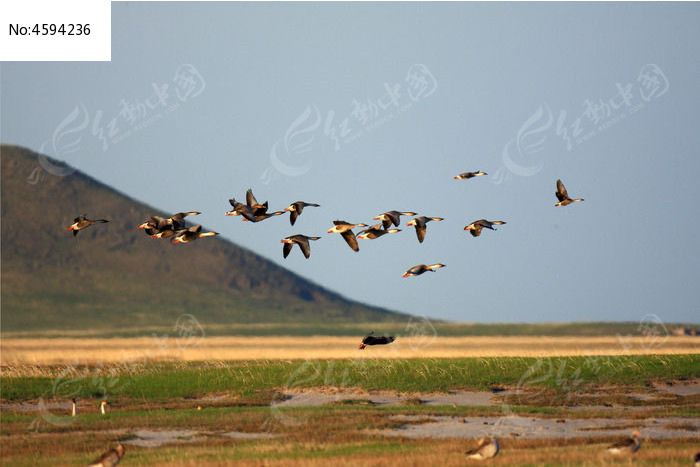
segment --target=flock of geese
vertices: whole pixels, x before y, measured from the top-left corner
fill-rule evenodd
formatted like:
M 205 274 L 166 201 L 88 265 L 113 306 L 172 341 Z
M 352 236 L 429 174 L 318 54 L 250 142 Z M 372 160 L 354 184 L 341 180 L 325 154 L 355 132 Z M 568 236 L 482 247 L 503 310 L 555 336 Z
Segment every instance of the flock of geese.
M 400 216 L 417 216 L 407 222 L 406 226 L 414 226 L 419 244 L 424 242 L 428 223 L 432 221 L 438 222 L 445 219 L 440 217 L 419 216 L 414 212 L 391 210 L 375 216 L 374 219 L 381 222 L 371 225 L 360 223 L 352 223 L 342 220 L 333 221 L 334 226 L 326 233 L 339 233 L 354 252 L 359 251 L 358 239 L 374 240 L 386 234 L 394 234 L 400 231 Z M 173 243 L 190 243 L 200 238 L 218 235 L 218 232 L 202 231 L 202 225 L 186 226 L 185 217 L 202 214 L 198 211 L 176 213 L 168 218 L 152 215 L 137 227 L 154 239 L 171 238 Z M 226 216 L 241 216 L 244 221 L 255 223 L 290 212 L 289 223 L 293 226 L 306 207 L 319 207 L 319 204 L 300 201 L 293 202 L 283 211 L 269 211 L 268 201 L 259 204 L 251 189 L 247 189 L 245 204 L 232 198 L 228 200 L 232 209 L 226 212 Z M 318 241 L 321 237 L 296 234 L 280 239 L 283 244 L 283 257 L 287 258 L 295 245 L 297 245 L 307 260 L 311 254 L 310 241 Z M 474 237 L 480 236 L 483 229 L 496 230 L 493 225 L 505 225 L 505 221 L 491 221 L 484 219 L 478 219 L 463 228 Z M 106 219 L 89 220 L 85 214 L 74 218 L 74 223 L 67 228 L 75 236 L 79 231 L 98 223 L 108 223 Z M 558 200 L 555 206 L 564 206 L 576 202 L 583 201 L 583 198 L 570 199 L 564 184 L 557 179 L 555 196 Z M 438 263 L 430 265 L 421 264 L 411 267 L 404 273 L 403 277 L 417 276 L 429 271 L 433 272 L 446 265 Z M 486 175 L 483 171 L 461 173 L 453 178 L 459 180 L 466 180 Z M 355 234 L 352 230 L 359 227 L 366 228 Z
M 416 216 L 415 212 L 391 210 L 375 216 L 376 224 L 352 223 L 342 220 L 333 221 L 334 226 L 326 232 L 331 233 L 339 233 L 354 252 L 359 251 L 358 239 L 376 239 L 384 235 L 400 232 L 400 216 Z M 172 238 L 172 243 L 190 243 L 200 238 L 219 235 L 214 231 L 204 232 L 201 225 L 186 226 L 185 217 L 202 214 L 198 211 L 178 212 L 167 218 L 153 215 L 137 227 L 155 239 Z M 292 203 L 283 211 L 268 212 L 268 202 L 259 203 L 250 188 L 246 193 L 246 203 L 238 202 L 233 198 L 228 200 L 232 209 L 226 212 L 226 216 L 241 216 L 243 221 L 256 223 L 289 212 L 292 227 L 306 207 L 319 207 L 319 204 L 300 201 Z M 294 245 L 298 245 L 303 255 L 308 259 L 311 253 L 310 241 L 317 241 L 322 237 L 297 234 L 283 238 L 283 257 L 287 258 Z M 496 457 L 500 450 L 498 440 L 494 438 L 481 438 L 476 448 L 466 452 L 467 458 L 479 460 Z M 634 453 L 639 449 L 641 432 L 635 430 L 630 438 L 611 445 L 606 449 L 611 454 Z M 405 224 L 415 228 L 418 241 L 422 244 L 426 235 L 426 224 L 432 221 L 438 222 L 445 219 L 440 217 L 417 216 L 410 220 Z M 125 454 L 124 446 L 120 444 L 105 453 L 90 465 L 116 465 Z M 484 219 L 478 219 L 463 228 L 474 237 L 480 236 L 483 229 L 497 230 L 493 226 L 507 224 L 503 221 L 491 221 Z M 105 219 L 88 219 L 85 214 L 75 218 L 73 224 L 67 228 L 76 236 L 78 232 L 95 224 L 110 222 Z M 570 198 L 564 185 L 561 180 L 557 180 L 555 195 L 558 201 L 554 207 L 566 206 L 575 202 L 582 202 L 583 198 Z M 359 349 L 363 349 L 367 346 L 391 344 L 395 340 L 395 336 L 376 336 L 371 332 L 362 339 Z M 404 273 L 403 277 L 417 276 L 446 266 L 438 263 L 430 265 L 421 264 L 411 267 Z M 466 180 L 486 175 L 483 171 L 463 172 L 453 178 L 459 180 Z M 100 407 L 101 413 L 105 414 L 106 401 L 102 401 Z M 76 402 L 73 398 L 72 415 L 76 416 Z M 365 228 L 356 234 L 352 230 L 361 227 Z

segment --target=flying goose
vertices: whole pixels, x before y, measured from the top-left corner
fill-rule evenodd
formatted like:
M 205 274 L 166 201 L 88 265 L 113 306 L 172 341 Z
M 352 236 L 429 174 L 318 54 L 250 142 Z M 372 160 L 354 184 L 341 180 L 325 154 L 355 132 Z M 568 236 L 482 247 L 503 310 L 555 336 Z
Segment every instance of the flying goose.
M 631 454 L 636 452 L 641 446 L 641 442 L 638 438 L 643 434 L 637 430 L 633 430 L 631 437 L 618 442 L 611 445 L 606 448 L 606 452 L 613 454 Z
M 400 225 L 400 215 L 413 216 L 417 214 L 413 212 L 403 212 L 392 210 L 379 215 L 373 218 L 376 220 L 381 220 L 383 228 L 388 229 L 392 224 L 397 227 Z
M 109 450 L 104 453 L 97 459 L 93 461 L 88 465 L 91 467 L 112 467 L 117 465 L 125 454 L 125 450 L 122 444 L 117 444 L 115 447 Z
M 74 219 L 74 223 L 70 226 L 65 229 L 69 231 L 73 230 L 73 235 L 76 236 L 80 230 L 82 230 L 96 223 L 106 223 L 110 221 L 103 219 L 91 220 L 87 218 L 85 214 L 79 216 Z
M 309 240 L 317 240 L 322 237 L 311 237 L 299 234 L 287 237 L 281 240 L 282 243 L 284 243 L 283 250 L 283 257 L 287 258 L 294 244 L 298 244 L 305 257 L 308 259 L 310 256 L 310 249 Z
M 247 221 L 254 222 L 259 222 L 274 216 L 280 215 L 284 214 L 284 211 L 277 211 L 269 213 L 267 212 L 261 214 L 249 215 L 244 215 L 242 221 L 249 222 Z
M 498 441 L 494 438 L 482 438 L 478 440 L 478 444 L 476 448 L 469 451 L 465 452 L 467 458 L 472 459 L 482 460 L 491 458 L 495 457 L 498 453 L 500 448 Z
M 400 229 L 386 229 L 382 228 L 382 224 L 375 224 L 368 228 L 359 232 L 357 236 L 358 239 L 375 239 L 385 234 L 390 233 L 396 233 L 400 231 Z
M 149 217 L 146 221 L 138 226 L 137 229 L 143 229 L 147 235 L 152 236 L 167 228 L 171 228 L 172 224 L 168 222 L 168 219 L 158 216 L 154 215 Z
M 490 221 L 483 219 L 475 221 L 468 225 L 464 227 L 464 230 L 470 231 L 470 232 L 473 237 L 477 237 L 481 234 L 482 228 L 486 228 L 494 230 L 493 225 L 502 225 L 507 223 L 503 221 Z
M 252 189 L 248 189 L 246 193 L 246 203 L 248 207 L 254 215 L 258 215 L 263 214 L 267 211 L 268 207 L 268 202 L 263 203 L 261 204 L 258 202 L 253 194 Z
M 355 252 L 359 251 L 359 247 L 355 235 L 352 231 L 353 228 L 358 227 L 367 227 L 367 225 L 362 223 L 358 224 L 351 224 L 345 221 L 340 220 L 336 220 L 332 222 L 335 226 L 327 231 L 327 233 L 340 233 L 347 243 Z
M 565 206 L 574 202 L 584 201 L 583 198 L 572 199 L 570 198 L 564 185 L 561 180 L 557 180 L 556 184 L 557 188 L 555 195 L 559 201 L 553 206 L 557 207 L 561 206 Z
M 394 342 L 395 338 L 394 336 L 374 336 L 374 331 L 372 331 L 364 337 L 358 349 L 363 349 L 367 346 L 378 345 L 385 345 Z
M 289 205 L 285 210 L 286 211 L 290 212 L 290 222 L 293 226 L 298 216 L 302 213 L 304 207 L 310 206 L 315 207 L 319 207 L 319 204 L 311 203 L 307 203 L 302 201 L 298 201 Z
M 409 221 L 406 225 L 409 226 L 413 225 L 415 228 L 417 236 L 419 242 L 422 243 L 425 237 L 426 233 L 426 223 L 432 221 L 440 221 L 444 220 L 443 218 L 433 217 L 419 216 Z
M 178 231 L 172 241 L 172 243 L 189 243 L 199 238 L 213 236 L 218 235 L 218 232 L 202 232 L 202 225 L 197 225 L 189 228 Z
M 433 271 L 440 268 L 445 267 L 445 264 L 437 264 L 427 265 L 423 264 L 417 265 L 412 267 L 404 273 L 403 277 L 416 276 L 420 275 L 427 271 L 435 272 Z
M 476 172 L 465 172 L 454 177 L 454 179 L 461 180 L 466 179 L 470 179 L 479 176 L 483 176 L 488 174 L 482 171 L 478 171 Z
M 198 215 L 202 212 L 194 211 L 189 212 L 179 212 L 170 216 L 167 220 L 168 224 L 173 226 L 174 230 L 179 230 L 184 229 L 186 225 L 184 217 L 191 215 Z

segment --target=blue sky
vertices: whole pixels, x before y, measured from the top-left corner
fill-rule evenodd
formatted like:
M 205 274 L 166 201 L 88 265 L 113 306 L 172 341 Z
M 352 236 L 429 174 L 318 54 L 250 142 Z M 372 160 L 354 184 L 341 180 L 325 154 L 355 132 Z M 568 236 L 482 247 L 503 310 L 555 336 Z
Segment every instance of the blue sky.
M 350 298 L 406 312 L 459 321 L 529 321 L 638 320 L 651 312 L 664 321 L 698 321 L 700 248 L 698 196 L 700 103 L 700 7 L 693 3 L 515 3 L 321 3 L 114 3 L 112 7 L 112 62 L 1 64 L 1 139 L 55 156 L 133 197 L 167 211 L 199 210 L 201 224 L 273 261 Z M 338 234 L 326 234 L 334 219 L 371 224 L 373 216 L 393 208 L 447 219 L 429 224 L 425 243 L 419 244 L 405 217 L 399 234 L 360 242 L 360 253 L 350 251 Z M 285 215 L 253 225 L 224 215 L 230 196 L 243 199 L 247 187 L 276 211 L 297 200 L 320 203 L 321 208 L 307 208 L 293 228 Z M 320 236 L 308 261 L 296 250 L 284 261 L 280 239 L 295 233 Z M 564 208 L 554 208 L 556 178 L 562 178 L 572 196 L 586 200 Z M 474 239 L 462 228 L 478 218 L 508 222 Z M 448 267 L 417 277 L 401 278 L 412 265 L 441 262 Z M 479 169 L 489 175 L 468 181 L 452 180 L 457 173 Z

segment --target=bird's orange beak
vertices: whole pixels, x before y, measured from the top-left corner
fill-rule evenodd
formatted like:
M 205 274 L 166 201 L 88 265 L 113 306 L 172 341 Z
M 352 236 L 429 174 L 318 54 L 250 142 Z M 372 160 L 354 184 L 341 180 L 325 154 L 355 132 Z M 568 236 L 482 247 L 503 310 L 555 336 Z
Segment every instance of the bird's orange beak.
M 365 344 L 361 344 L 359 347 L 360 350 L 364 349 L 366 347 Z

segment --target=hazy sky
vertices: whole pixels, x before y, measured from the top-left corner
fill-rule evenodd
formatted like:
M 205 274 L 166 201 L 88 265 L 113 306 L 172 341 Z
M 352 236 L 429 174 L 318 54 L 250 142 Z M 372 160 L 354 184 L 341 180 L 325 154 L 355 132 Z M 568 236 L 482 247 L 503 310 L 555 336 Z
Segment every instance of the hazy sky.
M 512 321 L 639 320 L 651 312 L 664 321 L 697 321 L 700 314 L 700 192 L 698 188 L 700 133 L 700 6 L 696 3 L 483 4 L 479 3 L 302 3 L 206 3 L 112 3 L 112 61 L 100 63 L 2 63 L 1 70 L 2 141 L 43 151 L 137 199 L 166 211 L 203 210 L 197 221 L 233 241 L 349 298 L 406 312 L 459 321 Z M 402 217 L 402 232 L 360 242 L 360 253 L 352 252 L 338 234 L 326 234 L 334 219 L 371 224 L 374 215 L 393 209 L 446 218 L 430 224 L 423 245 Z M 248 187 L 274 211 L 298 200 L 320 203 L 321 208 L 307 208 L 292 228 L 286 215 L 255 224 L 224 216 L 230 198 L 243 199 Z M 295 233 L 321 236 L 307 261 L 297 249 L 284 261 L 280 239 Z M 476 219 L 505 220 L 507 224 L 474 239 L 462 228 Z M 554 208 L 556 178 L 562 178 L 572 196 L 586 200 L 564 208 Z M 401 278 L 404 271 L 415 264 L 440 262 L 448 267 L 417 277 Z M 489 175 L 467 181 L 452 180 L 457 173 L 479 169 Z M 90 216 L 109 217 L 109 212 L 93 212 Z M 67 222 L 77 213 L 65 212 Z

